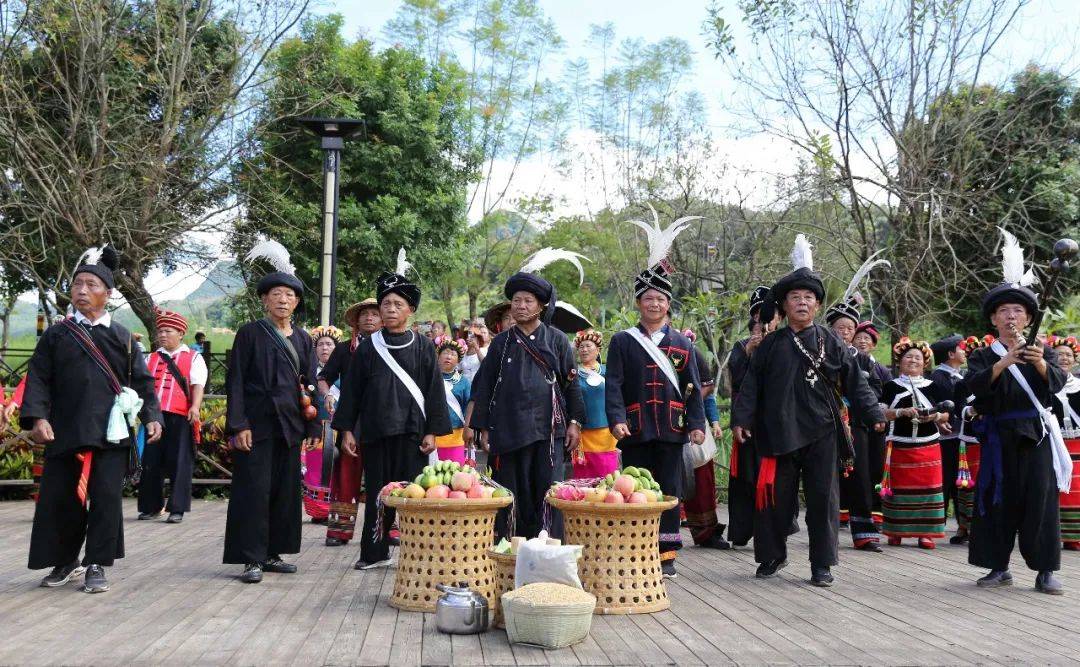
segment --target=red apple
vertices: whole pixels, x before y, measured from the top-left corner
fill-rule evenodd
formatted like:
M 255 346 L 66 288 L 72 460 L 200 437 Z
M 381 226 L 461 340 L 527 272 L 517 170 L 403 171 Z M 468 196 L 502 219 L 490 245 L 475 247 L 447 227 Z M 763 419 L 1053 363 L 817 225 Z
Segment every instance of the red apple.
M 633 492 L 630 496 L 627 503 L 634 504 L 642 504 L 648 502 L 647 497 L 644 493 L 640 492 Z
M 613 485 L 614 490 L 627 497 L 635 491 L 635 482 L 634 478 L 627 475 L 622 475 L 616 479 Z
M 624 503 L 624 499 L 622 494 L 617 491 L 609 491 L 604 500 L 605 503 L 618 504 Z
M 471 487 L 467 493 L 467 497 L 470 499 L 481 499 L 485 497 L 483 489 L 484 487 L 479 484 L 476 484 Z
M 455 500 L 464 500 L 467 498 L 467 494 L 464 492 L 455 490 L 448 493 L 448 499 Z

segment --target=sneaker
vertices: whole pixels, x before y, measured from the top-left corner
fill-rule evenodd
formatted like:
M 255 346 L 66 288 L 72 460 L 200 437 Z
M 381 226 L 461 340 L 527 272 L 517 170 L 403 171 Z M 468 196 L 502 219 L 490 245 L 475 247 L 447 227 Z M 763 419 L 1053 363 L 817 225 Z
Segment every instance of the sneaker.
M 1038 573 L 1035 584 L 1035 589 L 1040 592 L 1052 595 L 1064 595 L 1064 590 L 1060 580 L 1055 577 L 1053 571 L 1042 571 Z
M 667 560 L 662 562 L 661 566 L 662 576 L 663 579 L 676 579 L 678 575 L 676 569 L 674 560 Z
M 834 582 L 834 578 L 831 574 L 830 567 L 812 567 L 811 585 L 822 587 L 830 587 Z
M 183 512 L 174 512 L 169 514 L 168 518 L 166 519 L 166 523 L 173 524 L 177 524 L 182 522 L 183 518 Z
M 757 569 L 755 577 L 765 579 L 775 577 L 780 569 L 784 568 L 787 564 L 786 560 L 772 560 L 760 564 Z
M 244 583 L 258 583 L 262 581 L 263 573 L 260 564 L 256 563 L 250 563 L 245 566 L 244 572 L 240 576 L 240 580 Z
M 976 581 L 978 587 L 996 587 L 1013 585 L 1013 578 L 1011 574 L 1008 570 L 994 570 Z
M 358 560 L 354 565 L 354 569 L 364 571 L 373 569 L 389 567 L 392 563 L 392 559 L 387 558 L 383 560 L 372 562 L 362 560 Z
M 83 590 L 88 593 L 101 593 L 109 590 L 109 585 L 106 578 L 104 569 L 101 565 L 91 564 L 86 568 L 84 582 L 84 586 Z
M 949 543 L 952 545 L 962 545 L 967 544 L 969 540 L 969 536 L 966 532 L 962 533 L 958 531 L 956 534 L 949 538 Z
M 67 565 L 54 567 L 50 573 L 41 580 L 40 587 L 59 587 L 65 585 L 72 579 L 83 574 L 86 568 L 80 565 L 79 561 L 75 560 Z
M 292 574 L 297 572 L 297 566 L 284 562 L 279 556 L 275 555 L 269 557 L 266 562 L 261 565 L 264 572 L 284 574 Z
M 853 547 L 857 550 L 875 553 L 882 553 L 883 551 L 877 539 L 869 539 L 858 543 Z
M 325 541 L 325 546 L 330 547 L 343 546 L 347 542 L 337 537 L 326 536 Z
M 157 518 L 161 516 L 162 511 L 157 511 L 155 512 L 143 512 L 138 515 L 137 520 L 141 521 L 152 520 Z

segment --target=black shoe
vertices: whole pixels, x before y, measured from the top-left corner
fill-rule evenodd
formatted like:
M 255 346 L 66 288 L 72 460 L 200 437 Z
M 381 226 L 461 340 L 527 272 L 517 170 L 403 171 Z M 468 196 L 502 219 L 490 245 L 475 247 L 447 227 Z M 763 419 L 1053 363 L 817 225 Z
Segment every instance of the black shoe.
M 86 568 L 84 583 L 84 591 L 88 593 L 101 593 L 109 590 L 109 585 L 106 578 L 104 569 L 101 565 L 91 564 Z
M 162 512 L 160 510 L 155 512 L 144 512 L 139 514 L 137 518 L 139 521 L 152 520 L 157 518 L 161 516 Z
M 244 572 L 240 576 L 240 580 L 244 583 L 258 583 L 262 581 L 263 575 L 263 571 L 258 563 L 250 563 L 245 566 Z
M 346 542 L 340 538 L 327 536 L 325 539 L 325 546 L 330 547 L 343 546 Z
M 80 565 L 79 561 L 75 560 L 67 565 L 54 567 L 50 573 L 41 580 L 40 587 L 59 587 L 65 585 L 72 579 L 83 574 L 86 568 Z
M 173 524 L 177 524 L 182 522 L 183 518 L 183 512 L 171 512 L 166 520 L 166 523 Z
M 667 560 L 662 562 L 661 567 L 663 579 L 676 579 L 678 575 L 676 569 L 674 560 Z
M 822 587 L 827 587 L 832 586 L 834 580 L 829 567 L 812 567 L 811 585 Z
M 949 543 L 952 545 L 960 545 L 967 544 L 969 540 L 969 535 L 958 533 L 949 538 Z
M 391 559 L 388 558 L 383 560 L 372 562 L 362 560 L 358 560 L 354 565 L 354 569 L 364 571 L 373 569 L 389 567 L 392 563 Z
M 1060 580 L 1055 577 L 1053 571 L 1042 571 L 1038 573 L 1035 584 L 1036 591 L 1052 595 L 1064 595 L 1064 590 Z
M 755 576 L 762 579 L 775 577 L 780 569 L 784 568 L 787 564 L 786 560 L 771 560 L 759 565 Z
M 731 550 L 731 544 L 720 535 L 714 533 L 714 534 L 697 546 L 701 548 L 708 548 L 722 550 Z
M 875 553 L 882 553 L 883 551 L 878 541 L 870 541 L 865 543 L 860 546 L 856 546 L 855 549 L 857 550 Z
M 996 587 L 1013 585 L 1013 578 L 1011 574 L 1008 570 L 993 570 L 983 577 L 977 580 L 977 586 L 982 587 Z
M 286 563 L 280 557 L 275 555 L 268 558 L 266 562 L 262 564 L 262 570 L 269 573 L 292 574 L 297 572 L 297 568 L 295 565 Z

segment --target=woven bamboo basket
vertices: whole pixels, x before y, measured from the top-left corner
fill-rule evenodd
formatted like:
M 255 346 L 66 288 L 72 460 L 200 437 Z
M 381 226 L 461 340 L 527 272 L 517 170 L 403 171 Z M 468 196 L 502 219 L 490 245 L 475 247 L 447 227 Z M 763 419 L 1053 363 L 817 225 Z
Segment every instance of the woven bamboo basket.
M 386 498 L 385 504 L 397 510 L 400 543 L 394 587 L 390 602 L 391 606 L 408 611 L 434 612 L 440 594 L 436 589 L 437 585 L 463 582 L 476 592 L 486 597 L 490 606 L 495 603 L 495 568 L 487 554 L 493 540 L 496 511 L 512 503 L 512 498 L 457 500 L 409 499 L 391 496 Z
M 644 504 L 612 504 L 578 501 L 564 501 L 548 497 L 547 502 L 564 514 L 564 543 L 583 545 L 583 554 L 578 566 L 583 589 L 597 597 L 596 614 L 651 613 L 668 609 L 670 605 L 663 582 L 658 546 L 660 517 L 663 512 L 676 506 L 676 499 Z
M 489 550 L 488 555 L 494 565 L 495 571 L 495 597 L 493 623 L 494 627 L 505 628 L 505 620 L 502 608 L 501 598 L 504 593 L 514 590 L 515 578 L 516 554 L 504 554 Z

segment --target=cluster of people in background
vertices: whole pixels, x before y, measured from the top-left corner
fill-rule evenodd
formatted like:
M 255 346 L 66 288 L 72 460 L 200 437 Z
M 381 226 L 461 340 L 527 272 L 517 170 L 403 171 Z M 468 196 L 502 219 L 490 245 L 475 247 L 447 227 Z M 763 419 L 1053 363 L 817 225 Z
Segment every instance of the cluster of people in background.
M 571 260 L 585 276 L 577 253 L 543 248 L 504 283 L 504 301 L 454 331 L 410 322 L 422 299 L 404 251 L 376 283 L 375 296 L 345 310 L 346 332 L 328 324 L 306 331 L 293 323 L 305 293 L 281 244 L 263 239 L 247 257 L 275 265 L 255 286 L 266 315 L 237 330 L 226 380 L 226 427 L 234 454 L 223 562 L 241 566 L 242 582 L 297 571 L 282 556 L 300 551 L 302 512 L 326 527 L 326 547 L 351 543 L 363 503 L 358 570 L 389 566 L 397 539 L 393 512 L 365 499 L 389 482 L 411 479 L 435 459 L 487 465 L 493 482 L 513 493 L 516 502 L 496 519 L 496 537 L 561 532 L 560 516 L 543 502 L 549 486 L 565 477 L 596 480 L 626 465 L 647 468 L 666 494 L 682 497 L 683 506 L 663 513 L 658 544 L 664 577 L 675 578 L 683 519 L 696 546 L 723 550 L 753 543 L 758 578 L 769 579 L 789 564 L 787 538 L 797 531 L 804 503 L 812 585 L 832 586 L 841 528 L 848 528 L 854 549 L 878 554 L 909 539 L 923 549 L 937 548 L 951 503 L 959 527 L 949 543 L 968 546 L 970 563 L 988 570 L 979 587 L 1011 585 L 1010 557 L 1016 542 L 1040 592 L 1058 595 L 1061 550 L 1080 550 L 1080 380 L 1072 374 L 1080 351 L 1076 337 L 1051 335 L 1029 346 L 1024 333 L 1040 309 L 1015 239 L 1005 234 L 1004 281 L 985 294 L 980 310 L 991 334 L 943 337 L 932 344 L 900 336 L 891 349 L 891 370 L 873 357 L 882 337 L 872 320 L 864 319 L 858 287 L 883 262 L 872 257 L 854 274 L 840 301 L 823 310 L 826 291 L 805 236 L 796 238 L 792 272 L 749 293 L 747 336 L 735 344 L 727 361 L 731 390 L 728 525 L 718 522 L 713 446 L 724 437 L 715 394 L 715 372 L 696 345 L 694 332 L 671 325 L 672 290 L 667 253 L 685 218 L 665 229 L 638 223 L 650 236 L 650 261 L 632 283 L 639 322 L 605 339 L 540 274 L 552 261 Z M 53 568 L 41 585 L 57 587 L 84 573 L 87 592 L 108 591 L 104 568 L 123 556 L 121 490 L 130 468 L 135 421 L 145 426 L 137 518 L 180 523 L 191 508 L 191 478 L 208 367 L 198 351 L 183 344 L 188 323 L 177 313 L 158 311 L 156 352 L 144 358 L 131 334 L 106 312 L 115 258 L 107 247 L 81 257 L 72 282 L 73 314 L 45 331 L 5 420 L 21 404 L 20 423 L 46 451 L 28 561 L 31 568 Z M 556 323 L 556 313 L 576 315 Z

